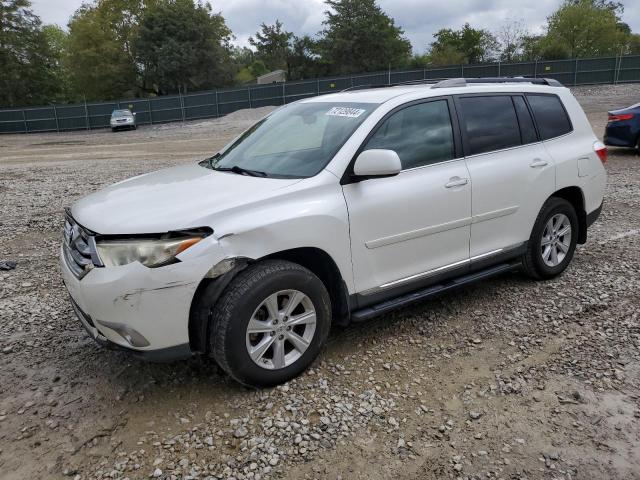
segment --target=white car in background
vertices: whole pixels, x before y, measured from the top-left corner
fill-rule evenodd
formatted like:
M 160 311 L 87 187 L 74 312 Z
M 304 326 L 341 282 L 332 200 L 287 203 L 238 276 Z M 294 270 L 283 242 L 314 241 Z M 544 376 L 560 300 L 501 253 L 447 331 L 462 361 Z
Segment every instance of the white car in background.
M 601 212 L 606 178 L 606 149 L 595 136 L 584 113 L 568 89 L 551 79 L 502 79 L 447 80 L 434 85 L 415 85 L 345 92 L 302 100 L 282 107 L 260 121 L 210 159 L 131 178 L 79 200 L 67 212 L 61 259 L 62 274 L 79 318 L 91 335 L 102 344 L 116 345 L 150 359 L 171 359 L 197 354 L 212 355 L 227 373 L 243 384 L 261 387 L 282 383 L 303 372 L 321 351 L 332 323 L 358 322 L 455 287 L 519 268 L 535 279 L 551 279 L 567 269 L 578 243 L 586 243 L 587 229 Z
M 133 113 L 128 109 L 119 109 L 113 111 L 111 115 L 110 122 L 111 128 L 114 132 L 119 129 L 137 129 L 136 124 L 135 113 Z

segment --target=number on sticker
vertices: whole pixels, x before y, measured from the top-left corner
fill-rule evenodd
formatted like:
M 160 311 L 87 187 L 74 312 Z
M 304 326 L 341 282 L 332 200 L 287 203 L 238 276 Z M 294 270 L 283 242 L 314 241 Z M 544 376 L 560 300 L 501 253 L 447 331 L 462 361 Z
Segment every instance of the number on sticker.
M 326 114 L 326 115 L 352 118 L 356 118 L 363 114 L 366 110 L 361 109 L 345 107 L 332 107 Z

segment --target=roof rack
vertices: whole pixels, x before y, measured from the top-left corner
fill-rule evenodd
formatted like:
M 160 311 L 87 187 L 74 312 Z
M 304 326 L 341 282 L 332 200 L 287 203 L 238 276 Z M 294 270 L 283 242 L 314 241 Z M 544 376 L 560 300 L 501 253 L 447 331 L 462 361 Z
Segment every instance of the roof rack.
M 414 80 L 382 84 L 368 84 L 356 85 L 348 87 L 340 91 L 340 93 L 350 91 L 365 89 L 385 88 L 397 86 L 407 86 L 423 84 L 434 84 L 438 83 L 438 80 L 428 79 L 422 79 L 418 80 Z
M 441 81 L 430 79 L 413 80 L 387 84 L 364 84 L 351 86 L 339 91 L 344 92 L 365 89 L 385 88 L 396 86 L 407 86 L 425 84 L 431 84 L 431 88 L 441 88 L 464 87 L 470 84 L 487 84 L 510 83 L 526 83 L 556 87 L 560 87 L 564 86 L 558 81 L 550 78 L 512 77 L 481 77 L 477 78 L 454 78 L 442 80 Z
M 539 85 L 543 85 L 555 87 L 562 87 L 563 85 L 558 81 L 554 79 L 548 78 L 513 77 L 487 77 L 485 78 L 455 78 L 443 80 L 432 86 L 432 88 L 439 88 L 462 87 L 466 86 L 469 84 L 482 84 L 505 83 L 529 83 Z
M 354 85 L 346 88 L 342 90 L 340 90 L 340 93 L 344 92 L 364 89 L 385 88 L 392 86 L 394 86 L 394 84 L 363 84 L 359 85 Z

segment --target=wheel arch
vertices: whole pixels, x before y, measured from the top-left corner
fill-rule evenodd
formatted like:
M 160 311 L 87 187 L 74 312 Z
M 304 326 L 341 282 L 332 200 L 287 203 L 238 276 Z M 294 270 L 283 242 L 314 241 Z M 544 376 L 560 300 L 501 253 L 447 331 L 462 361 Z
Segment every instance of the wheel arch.
M 551 197 L 561 198 L 569 202 L 575 209 L 578 219 L 579 228 L 577 241 L 580 245 L 586 243 L 587 239 L 587 216 L 585 208 L 585 201 L 584 194 L 581 188 L 577 186 L 570 186 L 561 189 L 552 194 Z
M 349 294 L 347 286 L 336 263 L 328 253 L 316 247 L 300 247 L 272 253 L 256 259 L 242 258 L 232 270 L 214 279 L 204 278 L 197 287 L 190 308 L 188 329 L 190 349 L 196 353 L 207 353 L 208 347 L 208 331 L 211 318 L 211 312 L 207 315 L 203 314 L 200 301 L 206 296 L 215 304 L 231 281 L 243 270 L 249 265 L 263 260 L 272 259 L 287 260 L 305 267 L 316 275 L 324 284 L 331 298 L 332 314 L 333 322 L 340 325 L 346 325 L 350 317 L 350 309 Z
M 339 324 L 343 325 L 347 323 L 350 315 L 349 295 L 347 286 L 334 259 L 325 251 L 316 247 L 301 247 L 282 251 L 267 255 L 259 260 L 270 259 L 274 259 L 287 260 L 303 266 L 315 274 L 324 284 L 331 298 L 333 322 Z

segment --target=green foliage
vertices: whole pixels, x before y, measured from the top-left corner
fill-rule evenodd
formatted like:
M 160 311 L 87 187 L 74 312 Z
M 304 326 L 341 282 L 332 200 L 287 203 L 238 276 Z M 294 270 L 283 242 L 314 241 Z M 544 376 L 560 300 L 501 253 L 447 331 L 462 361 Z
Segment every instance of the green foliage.
M 294 37 L 290 44 L 288 63 L 288 71 L 287 78 L 290 80 L 297 80 L 322 76 L 329 74 L 328 64 L 320 62 L 319 48 L 318 42 L 307 35 L 300 37 Z
M 430 63 L 432 65 L 440 66 L 453 65 L 467 64 L 470 62 L 465 54 L 453 45 L 445 44 L 437 47 L 439 48 L 432 49 L 429 55 Z
M 433 65 L 445 65 L 467 63 L 479 63 L 489 61 L 494 58 L 498 45 L 496 38 L 489 31 L 482 29 L 474 29 L 467 22 L 460 30 L 442 29 L 434 34 L 435 41 L 430 44 L 430 54 Z
M 249 65 L 255 61 L 256 56 L 254 51 L 246 47 L 232 47 L 230 51 L 231 59 L 234 64 L 239 68 L 245 67 Z
M 558 54 L 563 51 L 567 57 L 579 57 L 609 55 L 614 55 L 620 52 L 626 41 L 626 36 L 618 15 L 622 8 L 621 4 L 602 0 L 567 0 L 548 19 L 548 34 L 541 40 L 540 53 L 545 59 L 550 53 Z
M 413 54 L 408 60 L 405 64 L 401 66 L 402 68 L 413 69 L 419 69 L 426 68 L 431 63 L 431 56 L 428 54 Z
M 137 71 L 134 55 L 134 43 L 140 21 L 146 7 L 155 2 L 136 0 L 99 0 L 92 4 L 85 4 L 77 10 L 69 23 L 69 36 L 67 44 L 67 56 L 72 84 L 79 97 L 89 100 L 105 100 L 125 96 L 133 96 L 138 94 L 139 90 Z
M 30 9 L 30 2 L 26 0 L 2 0 L 0 4 L 0 106 L 15 106 L 44 104 L 61 96 L 61 88 L 58 80 L 60 69 L 58 53 L 49 43 L 48 29 L 42 27 L 40 20 Z
M 207 89 L 231 83 L 234 72 L 229 42 L 231 34 L 221 14 L 213 14 L 210 4 L 194 4 L 193 0 L 163 0 L 148 9 L 142 20 L 135 46 L 137 62 L 142 66 L 144 85 L 161 94 L 172 92 Z
M 262 61 L 256 60 L 247 66 L 240 69 L 240 71 L 235 75 L 234 80 L 238 83 L 252 83 L 256 78 L 269 72 L 270 70 L 266 68 L 266 67 Z
M 395 25 L 393 20 L 383 12 L 374 0 L 325 0 L 329 8 L 318 45 L 323 63 L 330 65 L 332 71 L 341 74 L 382 70 L 397 67 L 405 63 L 410 58 L 411 44 L 403 35 L 403 30 Z
M 640 34 L 631 34 L 628 40 L 627 53 L 630 54 L 635 55 L 639 55 L 640 53 Z
M 289 44 L 293 37 L 293 33 L 283 30 L 283 24 L 277 19 L 274 25 L 261 24 L 261 30 L 256 33 L 254 37 L 249 37 L 249 42 L 256 50 L 256 57 L 261 60 L 269 71 L 280 69 L 288 70 Z
M 45 41 L 49 48 L 51 53 L 51 61 L 53 81 L 56 85 L 57 94 L 50 99 L 59 102 L 63 102 L 73 98 L 73 90 L 68 66 L 67 55 L 68 33 L 57 25 L 45 25 L 42 29 Z

